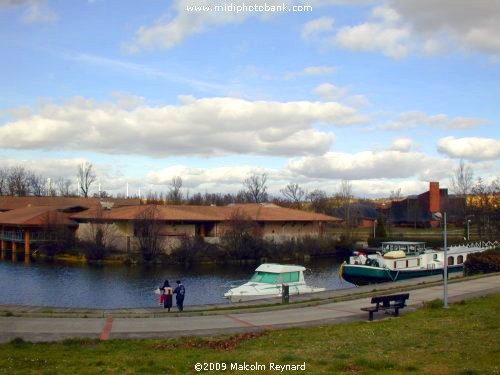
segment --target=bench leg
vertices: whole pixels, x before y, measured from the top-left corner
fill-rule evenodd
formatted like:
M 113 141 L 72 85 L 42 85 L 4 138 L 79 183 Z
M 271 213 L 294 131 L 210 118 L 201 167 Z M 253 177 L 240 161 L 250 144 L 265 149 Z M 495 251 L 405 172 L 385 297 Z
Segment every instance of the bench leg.
M 369 311 L 369 321 L 373 321 L 373 311 Z
M 399 308 L 396 307 L 395 310 L 395 314 L 394 314 L 396 317 L 399 316 Z

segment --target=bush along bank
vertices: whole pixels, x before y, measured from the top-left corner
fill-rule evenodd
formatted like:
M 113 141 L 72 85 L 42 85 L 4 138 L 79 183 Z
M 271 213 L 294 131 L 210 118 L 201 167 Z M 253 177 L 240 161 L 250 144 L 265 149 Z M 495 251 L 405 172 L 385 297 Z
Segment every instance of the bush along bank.
M 60 259 L 65 260 L 72 259 L 98 263 L 115 262 L 120 262 L 132 264 L 139 263 L 155 263 L 178 264 L 241 262 L 266 262 L 305 261 L 312 257 L 329 257 L 333 256 L 342 257 L 349 255 L 352 249 L 350 244 L 339 243 L 336 239 L 324 239 L 307 237 L 279 242 L 268 240 L 247 234 L 236 237 L 225 237 L 217 244 L 205 242 L 202 238 L 186 237 L 182 238 L 178 247 L 174 249 L 168 254 L 163 251 L 159 252 L 152 258 L 150 252 L 144 255 L 141 251 L 128 254 L 106 246 L 89 241 L 76 241 L 65 243 L 47 244 L 38 248 L 33 255 L 40 259 Z
M 240 262 L 272 262 L 295 261 L 303 261 L 313 257 L 345 256 L 351 252 L 351 247 L 341 246 L 335 239 L 322 239 L 307 237 L 299 239 L 292 239 L 281 242 L 277 242 L 272 240 L 267 240 L 246 234 L 237 237 L 223 238 L 220 244 L 215 244 L 207 243 L 198 238 L 185 238 L 181 241 L 181 245 L 172 251 L 170 255 L 164 256 L 164 261 L 171 263 L 176 263 L 180 264 L 204 262 L 214 262 L 219 263 L 239 261 Z
M 464 264 L 464 275 L 471 275 L 483 273 L 487 273 L 500 272 L 500 248 L 488 250 L 483 252 L 470 254 L 467 258 Z

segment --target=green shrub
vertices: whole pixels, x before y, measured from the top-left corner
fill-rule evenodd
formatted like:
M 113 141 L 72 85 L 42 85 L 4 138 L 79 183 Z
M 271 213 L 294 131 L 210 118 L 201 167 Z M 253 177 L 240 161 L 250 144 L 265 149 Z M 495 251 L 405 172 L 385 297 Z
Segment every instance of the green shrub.
M 199 261 L 215 261 L 221 258 L 221 253 L 217 245 L 204 242 L 202 238 L 187 237 L 182 238 L 179 247 L 172 251 L 171 258 L 179 263 L 191 263 Z
M 63 243 L 54 241 L 55 242 L 49 242 L 43 243 L 37 247 L 37 252 L 46 256 L 51 257 L 55 256 L 65 251 L 65 247 Z
M 491 249 L 483 252 L 475 253 L 468 255 L 467 259 L 464 264 L 464 271 L 465 275 L 471 275 L 475 274 L 484 273 L 500 272 L 500 249 Z
M 79 243 L 79 253 L 83 254 L 89 260 L 102 260 L 106 258 L 108 254 L 108 250 L 105 246 L 94 243 L 96 242 L 87 241 L 83 241 Z

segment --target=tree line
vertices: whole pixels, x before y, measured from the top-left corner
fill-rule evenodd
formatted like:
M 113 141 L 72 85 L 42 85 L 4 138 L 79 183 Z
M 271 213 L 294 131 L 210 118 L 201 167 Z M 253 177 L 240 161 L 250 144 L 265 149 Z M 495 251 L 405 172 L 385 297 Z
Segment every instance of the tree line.
M 81 196 L 88 197 L 91 185 L 96 181 L 96 175 L 92 164 L 87 162 L 78 165 L 76 175 L 77 187 L 69 178 L 59 177 L 51 179 L 22 166 L 6 167 L 0 169 L 0 196 L 35 196 L 40 197 L 45 196 L 54 197 L 58 196 L 67 197 L 72 197 Z
M 332 194 L 318 188 L 308 192 L 297 183 L 291 182 L 280 189 L 280 195 L 271 195 L 268 191 L 268 176 L 264 173 L 252 175 L 243 181 L 241 189 L 235 193 L 223 193 L 199 192 L 191 194 L 183 188 L 182 176 L 174 176 L 166 186 L 166 192 L 148 192 L 144 198 L 147 204 L 175 204 L 224 206 L 233 203 L 255 203 L 270 202 L 285 207 L 310 210 L 338 217 L 344 220 L 344 227 L 353 228 L 365 214 L 364 209 L 371 208 L 373 213 L 377 206 L 374 200 L 355 198 L 351 181 L 342 179 L 336 192 Z M 462 160 L 451 176 L 451 190 L 457 196 L 462 198 L 458 206 L 448 207 L 460 221 L 473 220 L 483 233 L 498 233 L 500 198 L 500 178 L 493 180 L 488 183 L 480 177 L 474 180 L 473 168 Z M 19 196 L 51 196 L 74 197 L 78 196 L 89 197 L 91 189 L 98 179 L 93 164 L 86 162 L 77 166 L 74 180 L 61 177 L 51 179 L 22 166 L 0 168 L 0 195 Z M 402 199 L 401 190 L 397 188 L 391 191 L 389 201 L 396 201 Z M 100 198 L 112 197 L 106 191 L 100 191 L 92 195 Z M 390 225 L 391 220 L 390 215 L 386 219 Z M 415 209 L 415 221 L 417 214 L 417 209 Z M 123 198 L 123 194 L 116 196 Z

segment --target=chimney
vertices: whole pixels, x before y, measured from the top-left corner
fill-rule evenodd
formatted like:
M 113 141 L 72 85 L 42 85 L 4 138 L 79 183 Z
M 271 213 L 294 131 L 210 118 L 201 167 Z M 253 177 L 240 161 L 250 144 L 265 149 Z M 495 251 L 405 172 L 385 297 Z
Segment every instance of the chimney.
M 431 213 L 440 212 L 441 210 L 440 197 L 440 193 L 439 182 L 430 182 L 429 191 L 429 210 Z

